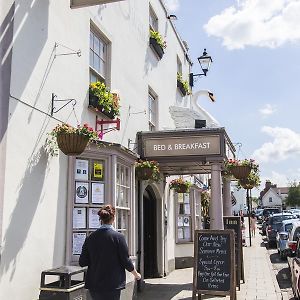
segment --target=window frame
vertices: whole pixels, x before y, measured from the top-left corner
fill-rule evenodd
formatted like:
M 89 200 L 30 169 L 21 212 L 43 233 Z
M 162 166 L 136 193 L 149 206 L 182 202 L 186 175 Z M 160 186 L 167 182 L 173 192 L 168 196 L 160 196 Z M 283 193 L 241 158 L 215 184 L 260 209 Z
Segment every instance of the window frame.
M 149 6 L 149 28 L 154 31 L 158 32 L 158 27 L 159 29 L 158 24 L 159 26 L 158 22 L 158 18 L 152 6 L 150 4 Z
M 93 82 L 95 81 L 91 80 L 91 76 L 95 76 L 96 80 L 97 81 L 105 82 L 106 86 L 110 86 L 110 81 L 111 59 L 111 42 L 98 27 L 93 23 L 92 22 L 90 26 L 89 37 L 89 82 Z M 104 65 L 104 74 L 99 73 L 94 67 L 91 61 L 91 51 L 96 54 L 99 58 L 99 60 L 102 60 Z M 93 50 L 91 47 L 91 37 L 92 33 L 96 38 L 98 38 L 100 42 L 99 45 L 99 53 L 97 54 L 93 46 Z M 105 54 L 103 58 L 101 56 L 100 46 L 101 42 L 105 45 Z
M 156 93 L 150 88 L 149 87 L 148 94 L 148 117 L 149 131 L 157 131 L 158 129 L 158 97 Z M 153 99 L 152 104 L 150 108 L 150 97 L 152 101 Z M 151 117 L 154 116 L 153 118 Z
M 65 264 L 78 265 L 79 254 L 73 255 L 73 234 L 75 230 L 73 228 L 73 209 L 75 206 L 75 174 L 76 158 L 86 160 L 99 160 L 103 161 L 105 166 L 104 173 L 104 182 L 106 183 L 104 186 L 104 204 L 110 204 L 116 207 L 117 200 L 116 195 L 117 189 L 116 185 L 117 177 L 117 162 L 120 162 L 129 168 L 130 188 L 129 199 L 128 204 L 130 208 L 128 215 L 128 230 L 127 228 L 128 236 L 128 240 L 127 240 L 129 252 L 133 259 L 135 259 L 136 246 L 136 242 L 134 238 L 135 234 L 135 222 L 134 217 L 136 212 L 135 201 L 135 188 L 134 190 L 135 175 L 134 164 L 136 160 L 135 156 L 124 153 L 118 149 L 112 149 L 112 147 L 106 147 L 100 154 L 98 148 L 92 146 L 92 148 L 80 155 L 75 157 L 69 157 L 68 180 L 69 184 L 68 184 L 66 216 L 67 216 L 66 229 L 66 244 L 65 249 L 66 253 Z M 88 209 L 86 215 L 86 228 L 80 231 L 94 231 L 98 228 L 92 229 L 88 228 Z M 116 218 L 113 225 L 116 229 Z M 98 206 L 101 207 L 103 203 Z
M 190 191 L 190 193 L 179 194 L 177 193 L 174 194 L 175 200 L 176 201 L 175 208 L 175 229 L 176 239 L 175 237 L 176 244 L 188 244 L 193 243 L 194 237 L 192 233 L 193 233 L 195 226 L 195 215 L 194 217 L 195 212 L 194 211 L 193 198 Z M 189 216 L 190 222 L 190 238 L 188 239 L 180 239 L 178 236 L 179 228 L 184 228 L 184 225 L 180 226 L 178 226 L 178 221 L 181 216 L 184 218 L 185 216 Z M 180 214 L 179 211 L 179 196 L 180 198 L 182 194 L 183 199 L 183 204 L 188 204 L 184 202 L 185 200 L 185 195 L 188 195 L 189 199 L 190 210 L 190 214 Z

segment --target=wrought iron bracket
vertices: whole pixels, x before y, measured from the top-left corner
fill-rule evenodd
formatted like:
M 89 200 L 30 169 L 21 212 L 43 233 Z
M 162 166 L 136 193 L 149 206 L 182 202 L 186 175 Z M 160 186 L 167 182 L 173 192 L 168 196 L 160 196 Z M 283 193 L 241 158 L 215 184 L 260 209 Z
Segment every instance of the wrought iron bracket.
M 62 109 L 69 104 L 72 103 L 73 109 L 76 104 L 78 102 L 74 99 L 56 99 L 57 97 L 58 96 L 53 93 L 52 92 L 51 107 L 51 115 L 52 117 L 54 113 L 56 113 Z M 54 102 L 68 102 L 64 104 L 64 105 L 57 109 L 54 105 Z

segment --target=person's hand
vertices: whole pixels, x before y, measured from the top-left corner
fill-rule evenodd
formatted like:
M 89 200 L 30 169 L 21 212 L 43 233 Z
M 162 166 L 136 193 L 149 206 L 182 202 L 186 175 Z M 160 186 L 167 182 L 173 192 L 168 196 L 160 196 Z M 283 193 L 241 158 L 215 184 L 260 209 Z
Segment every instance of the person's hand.
M 141 278 L 141 274 L 137 272 L 136 273 L 135 278 L 136 280 L 140 280 Z

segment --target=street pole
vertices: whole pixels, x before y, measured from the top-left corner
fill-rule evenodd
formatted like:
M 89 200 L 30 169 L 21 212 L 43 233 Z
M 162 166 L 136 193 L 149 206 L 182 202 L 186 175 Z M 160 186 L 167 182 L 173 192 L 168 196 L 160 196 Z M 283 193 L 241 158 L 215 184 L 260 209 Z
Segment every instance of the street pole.
M 248 223 L 249 231 L 249 235 L 250 247 L 251 245 L 251 229 L 250 214 L 250 207 L 249 194 L 249 190 L 247 187 L 247 195 L 246 193 L 247 197 L 247 201 L 248 213 Z

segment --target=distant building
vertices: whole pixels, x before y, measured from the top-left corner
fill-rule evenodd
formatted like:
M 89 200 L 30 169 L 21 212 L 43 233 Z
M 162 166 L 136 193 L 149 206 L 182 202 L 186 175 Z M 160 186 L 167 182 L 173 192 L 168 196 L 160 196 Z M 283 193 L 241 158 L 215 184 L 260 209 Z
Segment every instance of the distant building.
M 262 191 L 261 191 L 259 199 L 262 207 L 276 207 L 280 206 L 281 207 L 285 207 L 284 202 L 285 204 L 285 200 L 287 197 L 289 188 L 287 187 L 277 187 L 277 184 L 272 184 L 271 181 L 266 181 L 264 190 Z

